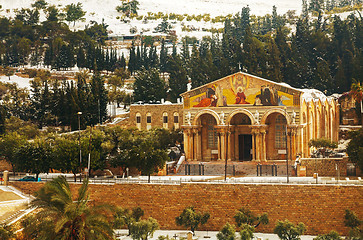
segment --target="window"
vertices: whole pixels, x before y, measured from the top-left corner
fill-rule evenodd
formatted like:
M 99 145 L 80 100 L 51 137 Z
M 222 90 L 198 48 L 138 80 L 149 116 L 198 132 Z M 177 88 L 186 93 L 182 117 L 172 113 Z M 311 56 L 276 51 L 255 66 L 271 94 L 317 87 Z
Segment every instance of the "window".
M 136 126 L 140 131 L 141 129 L 141 115 L 138 111 L 138 113 L 136 113 Z
M 174 129 L 179 129 L 179 113 L 175 112 L 174 111 L 173 117 L 174 115 Z
M 207 123 L 208 137 L 208 148 L 211 149 L 217 149 L 218 147 L 218 134 L 216 128 L 214 127 L 216 124 L 216 122 L 214 118 L 215 117 L 209 116 Z
M 286 148 L 286 120 L 284 116 L 280 114 L 276 116 L 275 127 L 275 148 L 278 149 L 282 149 Z
M 150 130 L 152 127 L 152 123 L 151 125 L 152 120 L 152 116 L 150 112 L 149 111 L 146 115 L 146 130 Z
M 164 111 L 162 120 L 163 122 L 163 128 L 168 129 L 169 125 L 168 127 L 168 114 L 169 113 L 165 112 Z

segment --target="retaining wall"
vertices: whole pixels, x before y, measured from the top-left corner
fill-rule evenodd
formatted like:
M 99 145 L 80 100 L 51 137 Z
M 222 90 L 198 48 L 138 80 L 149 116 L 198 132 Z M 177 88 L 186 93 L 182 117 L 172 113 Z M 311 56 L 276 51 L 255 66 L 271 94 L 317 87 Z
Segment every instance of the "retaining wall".
M 207 224 L 200 229 L 207 230 L 219 230 L 227 222 L 234 223 L 233 217 L 237 209 L 244 207 L 250 209 L 253 213 L 260 214 L 265 212 L 269 214 L 270 224 L 258 227 L 257 232 L 272 232 L 276 221 L 288 219 L 294 223 L 303 222 L 307 228 L 307 234 L 320 234 L 335 230 L 342 234 L 347 234 L 348 230 L 343 224 L 345 209 L 352 209 L 361 219 L 363 215 L 363 186 L 322 185 L 286 185 L 278 184 L 274 185 L 254 184 L 208 184 L 190 183 L 178 185 L 142 184 L 118 184 L 112 185 L 90 184 L 91 199 L 96 203 L 107 203 L 127 208 L 139 206 L 144 209 L 146 217 L 153 216 L 160 224 L 162 229 L 182 229 L 175 224 L 175 217 L 179 215 L 185 207 L 192 206 L 203 212 L 209 212 L 211 217 Z M 12 182 L 13 185 L 27 194 L 38 190 L 44 183 Z M 73 191 L 79 188 L 80 184 L 70 184 Z

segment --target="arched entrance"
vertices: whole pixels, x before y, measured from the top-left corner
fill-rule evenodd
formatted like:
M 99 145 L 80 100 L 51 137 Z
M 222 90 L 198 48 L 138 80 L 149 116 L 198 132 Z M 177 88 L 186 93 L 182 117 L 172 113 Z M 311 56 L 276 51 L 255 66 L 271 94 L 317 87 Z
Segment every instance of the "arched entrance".
M 198 136 L 194 136 L 194 152 L 197 154 L 195 159 L 207 161 L 220 159 L 219 148 L 219 141 L 217 125 L 217 120 L 214 115 L 208 113 L 200 114 L 196 120 L 196 125 L 200 127 L 197 132 L 194 133 Z
M 231 160 L 240 161 L 248 161 L 252 160 L 252 146 L 253 148 L 251 128 L 250 127 L 252 123 L 250 116 L 245 113 L 240 112 L 233 115 L 230 119 L 229 123 L 231 131 L 230 142 L 229 140 L 230 145 L 229 152 L 230 152 Z
M 265 123 L 267 126 L 267 133 L 265 141 L 266 145 L 266 156 L 267 160 L 273 160 L 286 159 L 286 128 L 287 122 L 286 117 L 282 114 L 278 112 L 273 112 L 267 116 Z

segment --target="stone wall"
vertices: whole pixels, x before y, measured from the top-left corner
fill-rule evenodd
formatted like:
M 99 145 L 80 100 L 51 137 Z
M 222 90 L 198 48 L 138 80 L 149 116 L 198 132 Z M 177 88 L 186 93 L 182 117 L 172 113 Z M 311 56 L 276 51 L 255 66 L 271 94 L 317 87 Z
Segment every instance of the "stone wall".
M 150 114 L 151 118 L 150 128 L 158 127 L 159 128 L 163 128 L 163 113 L 167 114 L 168 118 L 168 129 L 173 129 L 176 125 L 178 129 L 182 125 L 183 117 L 183 108 L 182 104 L 143 104 L 137 105 L 139 104 L 134 104 L 130 106 L 129 118 L 127 121 L 119 123 L 122 125 L 125 125 L 125 127 L 133 127 L 137 128 L 138 126 L 136 119 L 136 115 L 140 113 L 141 121 L 139 127 L 143 130 L 147 130 L 147 114 Z M 178 113 L 178 123 L 174 123 L 174 113 Z
M 308 159 L 301 159 L 301 166 L 306 166 L 306 176 L 313 176 L 314 173 L 318 173 L 320 177 L 321 176 L 326 176 L 333 177 L 337 176 L 336 163 L 340 171 L 339 172 L 341 177 L 346 177 L 347 175 L 347 168 L 348 158 L 310 158 Z
M 201 211 L 210 213 L 211 217 L 207 224 L 200 230 L 219 230 L 227 222 L 234 223 L 233 217 L 238 209 L 242 207 L 249 208 L 254 214 L 268 213 L 270 224 L 258 227 L 257 232 L 273 232 L 276 221 L 287 219 L 295 223 L 302 222 L 307 226 L 307 234 L 316 235 L 335 230 L 342 234 L 347 234 L 348 230 L 344 225 L 344 214 L 346 209 L 353 210 L 361 219 L 363 215 L 363 186 L 321 185 L 286 185 L 278 184 L 274 185 L 254 184 L 195 184 L 194 183 L 177 185 L 141 184 L 128 184 L 102 185 L 90 184 L 91 199 L 96 203 L 108 203 L 127 208 L 139 206 L 144 209 L 146 217 L 152 216 L 159 222 L 162 229 L 183 229 L 175 225 L 175 217 L 179 215 L 185 207 L 192 206 Z M 40 188 L 44 183 L 26 183 L 15 182 L 11 184 L 27 193 L 32 192 Z M 79 188 L 80 184 L 71 184 L 73 192 Z

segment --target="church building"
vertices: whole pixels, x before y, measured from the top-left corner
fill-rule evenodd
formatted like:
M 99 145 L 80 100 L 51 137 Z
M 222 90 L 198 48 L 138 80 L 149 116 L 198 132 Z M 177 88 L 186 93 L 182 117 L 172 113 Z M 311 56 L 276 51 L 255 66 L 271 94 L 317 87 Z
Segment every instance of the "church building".
M 308 145 L 309 139 L 327 138 L 333 141 L 338 141 L 339 116 L 338 104 L 334 99 L 327 97 L 318 90 L 293 88 L 287 84 L 275 82 L 245 73 L 239 72 L 183 93 L 183 120 L 182 127 L 184 134 L 184 149 L 187 160 L 198 161 L 214 161 L 221 160 L 244 161 L 262 161 L 292 159 L 298 154 L 303 157 L 309 157 L 311 151 Z

